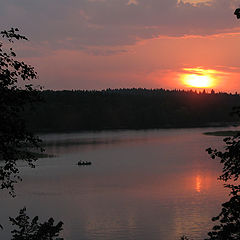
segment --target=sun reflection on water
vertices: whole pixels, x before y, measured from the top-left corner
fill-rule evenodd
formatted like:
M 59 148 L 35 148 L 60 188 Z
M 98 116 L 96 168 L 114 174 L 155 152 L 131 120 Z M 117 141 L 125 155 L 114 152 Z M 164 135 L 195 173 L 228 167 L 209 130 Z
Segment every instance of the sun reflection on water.
M 195 189 L 199 194 L 201 192 L 202 182 L 202 180 L 200 176 L 198 176 L 200 175 L 196 176 L 196 180 Z

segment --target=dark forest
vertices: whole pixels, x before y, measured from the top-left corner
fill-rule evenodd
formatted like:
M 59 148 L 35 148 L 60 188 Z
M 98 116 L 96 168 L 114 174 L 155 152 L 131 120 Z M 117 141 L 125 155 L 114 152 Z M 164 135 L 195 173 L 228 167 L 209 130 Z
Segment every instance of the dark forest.
M 49 90 L 40 92 L 40 96 L 43 101 L 35 108 L 27 107 L 24 114 L 30 129 L 36 132 L 65 132 L 91 130 L 126 129 L 174 128 L 183 127 L 197 127 L 220 126 L 233 125 L 237 124 L 238 119 L 230 115 L 232 107 L 240 105 L 240 94 L 215 93 L 212 89 L 211 93 L 191 91 L 155 89 L 116 89 L 114 90 L 108 89 L 100 91 L 86 91 L 82 90 L 64 91 L 53 91 Z

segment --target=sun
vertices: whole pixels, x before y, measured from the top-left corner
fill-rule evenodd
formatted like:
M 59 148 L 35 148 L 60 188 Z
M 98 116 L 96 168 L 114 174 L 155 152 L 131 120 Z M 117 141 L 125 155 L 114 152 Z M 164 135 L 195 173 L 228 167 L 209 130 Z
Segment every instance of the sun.
M 210 88 L 214 86 L 215 86 L 214 70 L 206 70 L 199 68 L 186 68 L 183 70 L 187 73 L 182 73 L 180 77 L 181 79 L 181 81 L 185 86 L 197 88 Z
M 214 79 L 212 77 L 205 75 L 189 74 L 187 74 L 183 76 L 183 83 L 188 86 L 192 87 L 201 88 L 208 88 L 213 86 L 214 85 L 213 82 Z

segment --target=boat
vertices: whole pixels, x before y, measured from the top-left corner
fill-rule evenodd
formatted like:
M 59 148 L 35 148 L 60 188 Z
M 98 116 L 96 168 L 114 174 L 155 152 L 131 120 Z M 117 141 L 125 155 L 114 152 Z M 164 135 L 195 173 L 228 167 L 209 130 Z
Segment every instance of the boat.
M 93 163 L 86 161 L 82 161 L 80 160 L 77 164 L 77 165 L 82 166 L 90 165 Z

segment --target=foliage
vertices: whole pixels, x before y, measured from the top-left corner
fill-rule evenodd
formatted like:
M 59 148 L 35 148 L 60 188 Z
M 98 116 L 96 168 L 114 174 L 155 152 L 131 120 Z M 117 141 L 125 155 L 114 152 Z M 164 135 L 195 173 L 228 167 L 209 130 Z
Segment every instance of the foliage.
M 34 217 L 31 221 L 30 219 L 26 214 L 26 208 L 24 208 L 20 210 L 19 215 L 15 218 L 10 218 L 10 221 L 14 227 L 15 225 L 17 229 L 12 230 L 13 237 L 12 240 L 63 240 L 62 238 L 58 238 L 59 234 L 59 233 L 62 229 L 63 222 L 60 222 L 55 225 L 54 226 L 54 222 L 53 218 L 51 218 L 47 221 L 42 223 L 39 223 L 39 221 L 38 217 Z
M 222 204 L 222 209 L 220 214 L 216 217 L 212 218 L 213 221 L 219 221 L 218 225 L 214 226 L 212 231 L 207 234 L 210 236 L 209 240 L 239 240 L 240 238 L 240 202 L 239 187 L 236 191 L 236 187 L 232 186 L 233 191 L 232 191 L 231 195 L 232 195 L 231 199 L 227 202 Z
M 118 89 L 112 90 L 108 89 L 101 91 L 43 91 L 39 94 L 45 100 L 38 105 L 34 114 L 30 111 L 25 111 L 25 115 L 28 121 L 28 125 L 32 131 L 60 132 L 89 130 L 120 129 L 141 129 L 158 128 L 181 127 L 193 127 L 218 126 L 239 120 L 236 118 L 232 118 L 229 114 L 229 110 L 235 105 L 240 103 L 240 95 L 236 94 L 216 93 L 209 94 L 190 91 L 185 91 L 158 89 Z
M 19 29 L 13 28 L 8 31 L 1 31 L 0 36 L 6 39 L 6 43 L 0 42 L 0 127 L 0 161 L 2 161 L 2 165 L 0 167 L 0 173 L 1 189 L 8 189 L 11 195 L 14 196 L 14 184 L 21 179 L 19 176 L 19 170 L 17 166 L 17 160 L 23 160 L 27 162 L 30 167 L 35 167 L 34 162 L 37 158 L 37 154 L 30 151 L 30 149 L 35 148 L 42 150 L 39 145 L 40 139 L 34 136 L 27 128 L 23 117 L 23 112 L 26 107 L 32 107 L 34 103 L 40 101 L 39 91 L 28 82 L 37 78 L 37 74 L 32 66 L 26 64 L 22 61 L 16 60 L 16 54 L 11 46 L 15 40 L 28 40 L 25 36 L 18 34 Z M 19 215 L 15 218 L 10 218 L 10 222 L 17 228 L 11 232 L 13 236 L 12 240 L 60 240 L 59 233 L 62 229 L 63 222 L 54 225 L 54 219 L 50 218 L 47 222 L 39 223 L 38 217 L 34 217 L 30 222 L 30 218 L 26 214 L 26 207 L 20 210 Z
M 220 151 L 216 149 L 208 148 L 207 151 L 210 155 L 212 159 L 219 158 L 220 158 L 220 163 L 224 164 L 223 165 L 223 174 L 218 178 L 221 180 L 225 181 L 225 182 L 231 179 L 236 180 L 234 181 L 238 180 L 240 173 L 240 136 L 238 135 L 236 136 L 224 138 L 223 142 L 224 141 L 226 145 L 225 150 L 224 152 Z
M 28 40 L 25 36 L 18 34 L 18 29 L 13 29 L 13 28 L 8 31 L 1 31 L 0 35 L 4 41 L 0 41 L 0 123 L 0 159 L 3 163 L 0 167 L 0 183 L 1 189 L 9 189 L 10 194 L 14 195 L 14 184 L 21 179 L 19 176 L 19 170 L 16 163 L 17 160 L 25 160 L 31 167 L 35 167 L 33 162 L 37 159 L 28 149 L 33 147 L 38 148 L 40 140 L 28 131 L 25 125 L 25 121 L 22 116 L 22 113 L 27 104 L 31 103 L 32 104 L 40 99 L 37 91 L 29 81 L 37 78 L 37 74 L 32 66 L 28 65 L 22 61 L 16 60 L 16 54 L 12 47 L 14 40 Z
M 212 159 L 218 158 L 223 165 L 223 172 L 219 179 L 226 182 L 230 180 L 234 180 L 235 185 L 224 185 L 231 190 L 231 197 L 229 201 L 222 204 L 222 209 L 220 213 L 217 217 L 212 218 L 213 221 L 218 221 L 218 224 L 214 226 L 212 231 L 208 233 L 209 237 L 209 240 L 235 240 L 240 239 L 240 185 L 236 183 L 239 179 L 240 173 L 240 135 L 236 135 L 236 136 L 225 138 L 224 141 L 226 145 L 224 151 L 220 151 L 216 149 L 208 148 L 207 151 L 210 155 Z M 239 112 L 234 112 L 236 113 L 240 116 Z

